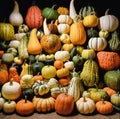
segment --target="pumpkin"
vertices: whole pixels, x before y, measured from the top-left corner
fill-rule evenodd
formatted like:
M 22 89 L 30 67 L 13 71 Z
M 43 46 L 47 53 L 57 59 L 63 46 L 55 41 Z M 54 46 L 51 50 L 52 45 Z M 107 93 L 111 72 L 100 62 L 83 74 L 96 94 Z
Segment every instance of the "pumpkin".
M 34 110 L 34 106 L 33 102 L 32 102 L 28 100 L 27 101 L 27 96 L 25 96 L 25 99 L 21 99 L 17 102 L 16 107 L 16 112 L 19 114 L 24 116 L 32 114 Z
M 54 66 L 50 65 L 46 65 L 42 68 L 41 73 L 44 79 L 45 77 L 45 79 L 54 78 L 56 75 L 56 68 Z
M 103 90 L 107 92 L 110 97 L 114 94 L 118 93 L 116 91 L 116 90 L 111 89 L 113 88 L 108 87 L 104 87 Z
M 107 45 L 107 42 L 105 38 L 95 37 L 93 37 L 89 39 L 88 43 L 88 47 L 95 50 L 96 51 L 100 51 L 105 49 Z
M 94 112 L 96 108 L 95 106 L 95 102 L 91 99 L 87 97 L 82 97 L 78 99 L 76 103 L 76 107 L 78 111 L 82 114 L 90 114 Z
M 107 31 L 100 30 L 99 33 L 99 37 L 107 39 L 105 38 L 108 38 L 109 34 L 109 32 Z
M 66 43 L 62 45 L 61 49 L 67 51 L 71 52 L 71 51 L 74 47 L 75 46 L 71 43 Z
M 59 84 L 57 79 L 55 78 L 50 78 L 48 82 L 47 83 L 48 87 L 53 88 L 53 87 L 57 87 Z
M 84 17 L 83 22 L 84 26 L 87 27 L 96 27 L 98 24 L 98 17 L 94 14 L 91 13 L 91 14 Z
M 14 35 L 14 31 L 15 33 L 14 29 L 13 25 L 12 25 L 9 23 L 0 23 L 0 38 L 6 40 L 6 41 L 10 41 L 13 37 Z
M 62 43 L 66 43 L 66 44 L 71 42 L 69 36 L 69 34 L 60 34 L 60 39 Z
M 51 54 L 56 52 L 57 51 L 61 48 L 61 43 L 59 37 L 55 34 L 51 34 L 47 35 L 43 35 L 42 39 L 41 37 L 41 42 L 42 48 L 47 54 Z
M 9 100 L 7 101 L 3 104 L 3 111 L 8 114 L 15 112 L 16 106 L 16 102 L 14 101 Z
M 49 112 L 54 111 L 55 107 L 55 99 L 53 97 L 41 98 L 43 97 L 38 98 L 40 97 L 34 97 L 32 101 L 34 105 L 34 109 L 38 112 L 42 112 L 45 113 Z
M 68 15 L 69 13 L 69 11 L 67 7 L 64 7 L 60 6 L 59 8 L 58 6 L 57 12 L 61 15 Z
M 91 87 L 98 83 L 99 79 L 98 69 L 98 65 L 97 62 L 90 59 L 89 59 L 85 61 L 83 67 L 82 72 L 80 74 L 80 78 L 83 82 L 84 85 L 88 87 Z
M 11 80 L 10 81 L 5 83 L 5 85 L 4 83 L 1 90 L 2 96 L 6 99 L 15 100 L 19 98 L 21 94 L 21 88 L 19 83 Z
M 8 75 L 9 73 L 8 74 L 8 69 L 6 64 L 1 63 L 0 66 L 0 85 L 2 85 L 7 82 L 9 81 Z
M 57 34 L 58 33 L 58 29 L 56 24 L 55 23 L 54 24 L 52 20 L 51 23 L 48 24 L 48 29 L 49 29 L 51 34 Z
M 56 113 L 63 115 L 69 115 L 73 112 L 74 106 L 74 99 L 71 95 L 63 93 L 60 93 L 57 97 L 55 103 L 55 109 Z
M 3 54 L 2 57 L 2 61 L 7 64 L 11 64 L 14 60 L 14 55 L 11 53 L 7 53 L 7 52 Z
M 50 8 L 51 7 L 47 7 L 43 8 L 42 13 L 43 17 L 47 18 L 48 19 L 54 19 L 54 20 L 58 18 L 59 14 L 57 10 L 53 8 L 56 6 L 54 5 Z
M 63 68 L 65 67 L 62 68 L 57 70 L 56 73 L 57 77 L 60 78 L 64 77 L 69 75 L 70 72 L 68 68 Z
M 119 91 L 120 89 L 120 71 L 118 70 L 110 70 L 112 71 L 107 71 L 104 75 L 104 81 L 106 85 L 114 90 Z
M 54 63 L 54 67 L 57 69 L 61 69 L 64 65 L 63 61 L 61 60 L 55 60 Z
M 73 70 L 75 68 L 74 63 L 73 61 L 67 61 L 64 63 L 64 67 L 70 69 L 68 70 Z
M 96 104 L 96 110 L 101 114 L 110 114 L 113 110 L 113 106 L 111 102 L 107 101 L 100 100 L 102 101 L 98 101 Z
M 41 9 L 37 6 L 35 5 L 33 5 L 29 7 L 26 14 L 25 19 L 25 21 L 28 27 L 31 28 L 40 28 L 42 26 L 43 22 L 43 18 Z
M 71 78 L 69 75 L 58 79 L 58 81 L 60 85 L 61 86 L 66 87 L 64 86 L 69 86 L 69 85 Z M 64 92 L 64 91 L 63 90 L 63 92 Z M 67 90 L 67 92 L 68 92 L 68 91 Z
M 117 93 L 112 95 L 110 101 L 111 99 L 112 104 L 118 107 L 120 107 L 120 96 L 119 92 Z
M 99 67 L 104 70 L 110 70 L 117 69 L 120 65 L 120 57 L 118 53 L 114 52 L 105 51 L 101 51 L 97 53 L 97 58 Z
M 108 12 L 109 9 L 107 9 L 104 16 L 101 16 L 99 19 L 99 29 L 105 31 L 111 32 L 115 31 L 118 27 L 119 25 L 119 21 L 117 17 L 113 15 L 109 15 Z
M 78 21 L 73 23 L 70 28 L 70 38 L 71 42 L 75 45 L 81 45 L 85 44 L 86 40 L 86 32 L 84 27 L 83 24 L 82 20 L 80 20 Z

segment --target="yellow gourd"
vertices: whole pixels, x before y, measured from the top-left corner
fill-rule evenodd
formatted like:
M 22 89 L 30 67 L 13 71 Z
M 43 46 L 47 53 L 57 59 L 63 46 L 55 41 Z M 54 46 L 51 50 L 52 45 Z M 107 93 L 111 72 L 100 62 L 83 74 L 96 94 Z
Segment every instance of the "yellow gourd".
M 40 43 L 37 37 L 37 29 L 35 28 L 33 29 L 31 30 L 33 31 L 31 31 L 28 43 L 27 47 L 29 55 L 30 54 L 34 54 L 32 55 L 40 54 L 42 50 L 41 44 Z

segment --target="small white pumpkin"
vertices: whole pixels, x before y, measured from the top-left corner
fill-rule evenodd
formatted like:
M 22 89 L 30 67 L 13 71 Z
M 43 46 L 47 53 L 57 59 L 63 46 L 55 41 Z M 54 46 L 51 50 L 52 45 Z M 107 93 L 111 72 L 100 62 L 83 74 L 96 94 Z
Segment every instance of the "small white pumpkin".
M 5 99 L 1 97 L 1 92 L 0 95 L 0 110 L 4 109 L 3 108 L 4 102 L 5 104 Z
M 64 34 L 62 33 L 68 34 L 70 31 L 70 25 L 63 23 L 61 24 L 59 24 L 57 25 L 58 31 L 60 34 Z
M 53 88 L 58 86 L 58 80 L 55 78 L 50 78 L 47 84 L 50 88 Z
M 74 69 L 74 65 L 73 61 L 68 61 L 64 63 L 64 67 L 70 69 L 68 70 L 73 70 Z
M 96 51 L 101 51 L 105 49 L 107 45 L 107 42 L 105 38 L 95 37 L 93 37 L 89 39 L 88 43 L 88 47 L 95 50 Z
M 58 22 L 61 23 L 59 24 L 64 23 L 69 25 L 72 24 L 73 20 L 72 19 L 69 15 L 64 15 L 62 14 L 58 16 Z
M 78 111 L 82 114 L 90 114 L 94 112 L 95 110 L 95 103 L 92 99 L 85 97 L 81 97 L 81 99 L 80 97 L 78 101 L 77 99 L 76 106 Z

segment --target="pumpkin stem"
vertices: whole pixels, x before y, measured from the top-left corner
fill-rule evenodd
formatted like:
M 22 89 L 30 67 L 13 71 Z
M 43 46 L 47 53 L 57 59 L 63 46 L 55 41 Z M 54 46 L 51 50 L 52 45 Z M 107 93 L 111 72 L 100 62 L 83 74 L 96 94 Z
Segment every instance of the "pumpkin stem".
M 108 8 L 105 12 L 105 15 L 109 15 L 108 14 L 109 9 Z
M 10 98 L 8 101 L 9 105 L 11 102 Z
M 10 85 L 13 85 L 13 78 L 11 78 L 10 81 Z
M 27 96 L 25 94 L 25 103 L 27 103 Z
M 85 102 L 87 101 L 85 96 L 83 96 L 84 103 Z
M 52 7 L 52 9 L 56 8 L 54 7 L 57 6 L 55 3 Z

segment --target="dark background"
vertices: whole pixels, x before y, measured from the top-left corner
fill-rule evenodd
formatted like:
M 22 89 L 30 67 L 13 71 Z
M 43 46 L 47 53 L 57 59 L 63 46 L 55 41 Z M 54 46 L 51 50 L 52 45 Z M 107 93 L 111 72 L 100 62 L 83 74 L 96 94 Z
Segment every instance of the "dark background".
M 79 13 L 80 8 L 86 5 L 91 5 L 95 8 L 97 12 L 99 17 L 104 15 L 106 10 L 109 8 L 109 14 L 115 15 L 120 21 L 120 7 L 118 2 L 120 1 L 117 0 L 75 0 L 74 5 L 75 3 L 76 12 Z M 9 16 L 13 9 L 14 4 L 14 0 L 0 0 L 0 21 L 1 23 L 4 19 L 5 17 L 8 21 Z M 52 7 L 53 3 L 54 4 L 58 5 L 56 7 L 57 9 L 59 6 L 63 6 L 69 8 L 70 0 L 35 0 L 33 1 L 36 1 L 36 5 L 38 5 L 42 10 L 45 7 Z M 22 0 L 17 0 L 19 5 L 20 11 L 24 18 L 26 15 L 27 10 L 32 4 L 33 0 Z

